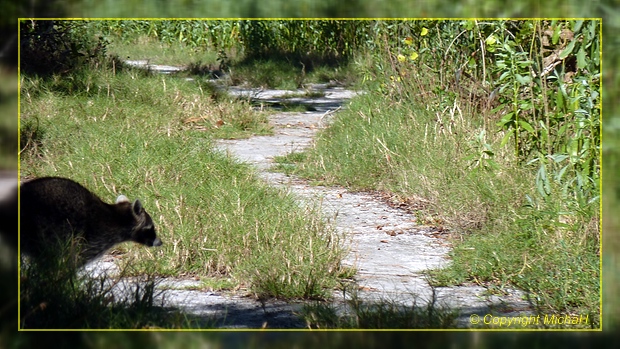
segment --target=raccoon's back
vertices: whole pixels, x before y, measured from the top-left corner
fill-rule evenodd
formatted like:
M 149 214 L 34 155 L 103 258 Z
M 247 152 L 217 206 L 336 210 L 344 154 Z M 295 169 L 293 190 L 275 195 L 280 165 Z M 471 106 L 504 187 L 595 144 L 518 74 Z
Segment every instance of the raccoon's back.
M 31 253 L 40 246 L 45 245 L 54 237 L 64 239 L 71 235 L 83 235 L 98 218 L 108 207 L 100 199 L 78 183 L 68 179 L 53 177 L 44 177 L 22 184 L 20 191 L 20 233 L 24 252 Z

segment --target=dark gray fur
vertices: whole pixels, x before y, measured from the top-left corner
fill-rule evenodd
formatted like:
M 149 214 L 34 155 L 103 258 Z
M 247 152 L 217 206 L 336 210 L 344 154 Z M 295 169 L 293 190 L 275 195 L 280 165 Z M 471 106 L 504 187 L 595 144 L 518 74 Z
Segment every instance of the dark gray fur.
M 117 244 L 128 241 L 133 241 L 148 246 L 159 246 L 163 243 L 156 235 L 154 224 L 150 216 L 144 209 L 138 199 L 132 203 L 123 196 L 119 196 L 115 204 L 107 204 L 81 185 L 69 179 L 54 177 L 44 177 L 23 183 L 20 188 L 20 230 L 21 252 L 36 257 L 55 243 L 65 243 L 73 241 L 78 243 L 78 259 L 82 265 L 100 256 Z

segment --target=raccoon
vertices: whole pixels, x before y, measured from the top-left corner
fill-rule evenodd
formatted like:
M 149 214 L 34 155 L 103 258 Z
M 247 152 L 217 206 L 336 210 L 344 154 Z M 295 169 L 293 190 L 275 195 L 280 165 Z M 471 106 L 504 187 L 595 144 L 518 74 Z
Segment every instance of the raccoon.
M 72 244 L 77 247 L 74 253 L 79 265 L 85 264 L 99 257 L 115 245 L 127 241 L 133 241 L 150 247 L 162 245 L 162 241 L 157 237 L 154 224 L 150 216 L 144 209 L 139 199 L 132 203 L 123 195 L 118 197 L 115 204 L 108 204 L 80 184 L 72 180 L 58 177 L 43 177 L 23 183 L 20 187 L 20 230 L 21 252 L 35 258 L 39 257 L 46 249 L 56 248 L 55 244 Z

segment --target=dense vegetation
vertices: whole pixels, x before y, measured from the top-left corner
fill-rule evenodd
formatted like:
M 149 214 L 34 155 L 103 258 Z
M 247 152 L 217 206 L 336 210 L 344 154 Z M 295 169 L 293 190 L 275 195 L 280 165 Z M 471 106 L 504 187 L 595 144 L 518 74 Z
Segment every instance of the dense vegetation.
M 511 283 L 531 292 L 534 302 L 544 311 L 564 312 L 571 311 L 586 312 L 598 321 L 600 292 L 600 107 L 600 21 L 452 21 L 370 22 L 368 28 L 375 39 L 361 59 L 367 95 L 357 100 L 318 138 L 316 147 L 303 154 L 293 154 L 281 162 L 298 162 L 297 173 L 329 183 L 336 183 L 362 189 L 379 189 L 395 193 L 405 202 L 422 202 L 431 214 L 422 214 L 420 218 L 432 225 L 445 226 L 458 234 L 451 267 L 435 274 L 439 284 L 470 281 L 489 286 L 494 293 Z

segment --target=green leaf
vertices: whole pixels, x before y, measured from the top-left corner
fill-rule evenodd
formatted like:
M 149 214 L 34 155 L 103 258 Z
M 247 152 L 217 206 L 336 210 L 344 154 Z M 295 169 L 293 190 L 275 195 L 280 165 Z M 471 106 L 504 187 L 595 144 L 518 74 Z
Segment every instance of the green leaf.
M 531 81 L 531 77 L 527 75 L 525 76 L 523 76 L 519 74 L 515 74 L 515 77 L 518 82 L 522 85 L 527 85 Z
M 569 55 L 571 54 L 573 50 L 578 38 L 574 38 L 561 53 L 560 52 L 559 58 L 563 60 L 564 59 Z
M 558 43 L 561 31 L 561 26 L 556 26 L 552 37 L 552 44 L 555 45 Z
M 541 196 L 545 197 L 549 195 L 551 191 L 550 184 L 547 175 L 546 171 L 546 167 L 543 163 L 539 169 L 537 174 L 536 181 L 536 186 L 538 191 Z
M 563 136 L 567 129 L 568 125 L 566 122 L 565 124 L 564 124 L 559 128 L 558 132 L 557 137 L 559 137 Z
M 536 206 L 535 203 L 535 202 L 529 194 L 526 194 L 525 197 L 527 201 L 527 204 L 524 204 L 524 207 L 529 207 L 534 208 Z
M 540 196 L 541 196 L 545 197 L 546 195 L 544 188 L 543 182 L 540 177 L 540 171 L 539 169 L 539 174 L 537 175 L 536 182 L 536 188 Z M 542 170 L 542 167 L 541 168 Z
M 556 109 L 557 107 L 560 111 L 564 111 L 564 97 L 562 92 L 560 91 L 558 92 L 556 92 Z
M 565 154 L 555 154 L 547 156 L 554 161 L 554 162 L 559 163 L 567 159 L 569 156 Z
M 508 123 L 512 122 L 514 113 L 512 112 L 510 112 L 503 116 L 500 121 L 495 125 L 502 127 L 503 127 Z
M 531 125 L 527 122 L 523 120 L 519 120 L 519 125 L 527 131 L 531 133 L 533 133 L 535 132 Z
M 582 46 L 579 50 L 577 54 L 577 67 L 580 69 L 582 69 L 586 67 L 586 57 L 584 47 Z
M 504 147 L 507 143 L 509 141 L 510 137 L 514 132 L 514 130 L 511 130 L 507 132 L 506 133 L 502 139 L 500 145 L 500 147 Z
M 566 172 L 566 171 L 570 165 L 571 164 L 568 164 L 562 168 L 555 176 L 555 178 L 556 182 L 560 183 L 563 177 Z
M 499 77 L 498 81 L 503 81 L 508 75 L 509 77 L 510 72 L 511 71 L 507 71 L 505 72 Z M 505 68 L 505 64 L 503 68 L 500 68 L 500 66 L 498 63 L 498 68 L 502 69 Z
M 584 22 L 583 20 L 577 20 L 573 28 L 573 31 L 576 35 L 579 32 Z

